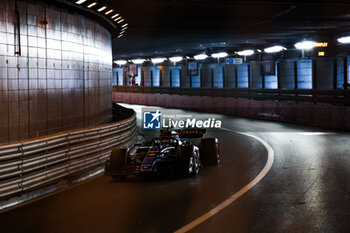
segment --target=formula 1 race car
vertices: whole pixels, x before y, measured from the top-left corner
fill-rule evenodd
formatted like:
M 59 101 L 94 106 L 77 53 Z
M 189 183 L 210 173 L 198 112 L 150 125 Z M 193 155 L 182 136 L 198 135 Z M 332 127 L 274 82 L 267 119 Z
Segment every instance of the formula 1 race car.
M 111 153 L 110 158 L 106 160 L 105 169 L 105 174 L 113 177 L 117 179 L 122 179 L 131 174 L 181 174 L 187 176 L 194 176 L 198 174 L 202 165 L 214 165 L 218 164 L 220 159 L 219 150 L 219 144 L 217 138 L 203 138 L 205 131 L 204 129 L 186 129 L 182 130 L 162 130 L 159 136 L 149 141 L 143 141 L 142 144 L 137 144 L 131 148 L 114 148 Z M 183 138 L 201 138 L 198 146 L 192 144 L 191 141 L 183 140 Z

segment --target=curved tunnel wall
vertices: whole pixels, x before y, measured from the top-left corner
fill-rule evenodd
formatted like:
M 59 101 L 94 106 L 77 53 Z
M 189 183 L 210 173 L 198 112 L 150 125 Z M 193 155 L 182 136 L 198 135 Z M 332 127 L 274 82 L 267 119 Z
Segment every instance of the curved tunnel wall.
M 95 125 L 109 121 L 112 107 L 111 95 L 112 67 L 112 57 L 111 34 L 102 26 L 92 20 L 54 6 L 39 2 L 0 0 L 0 143 L 25 139 L 44 135 L 70 129 Z

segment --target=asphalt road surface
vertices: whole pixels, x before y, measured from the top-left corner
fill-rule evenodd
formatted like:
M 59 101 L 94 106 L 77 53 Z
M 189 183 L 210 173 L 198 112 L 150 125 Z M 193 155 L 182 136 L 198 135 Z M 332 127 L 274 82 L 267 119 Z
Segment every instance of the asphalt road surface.
M 117 182 L 108 177 L 101 175 L 81 184 L 0 214 L 0 232 L 6 233 L 17 232 L 81 233 L 100 232 L 106 233 L 113 232 L 158 232 L 162 233 L 177 231 L 226 200 L 255 178 L 265 166 L 268 158 L 267 148 L 258 140 L 236 132 L 247 132 L 262 139 L 271 146 L 274 152 L 274 162 L 271 169 L 261 181 L 231 204 L 200 224 L 195 226 L 190 232 L 233 232 L 237 233 L 250 232 L 285 232 L 346 233 L 350 232 L 350 134 L 342 132 L 326 132 L 322 130 L 286 124 L 201 113 L 203 117 L 209 116 L 222 120 L 224 129 L 208 130 L 208 135 L 217 137 L 220 143 L 221 163 L 217 166 L 203 168 L 197 177 L 185 178 L 145 179 L 133 177 L 124 182 Z M 141 106 L 129 105 L 135 108 L 141 118 Z M 154 133 L 145 132 L 145 138 L 152 137 Z M 176 110 L 180 115 L 189 111 Z

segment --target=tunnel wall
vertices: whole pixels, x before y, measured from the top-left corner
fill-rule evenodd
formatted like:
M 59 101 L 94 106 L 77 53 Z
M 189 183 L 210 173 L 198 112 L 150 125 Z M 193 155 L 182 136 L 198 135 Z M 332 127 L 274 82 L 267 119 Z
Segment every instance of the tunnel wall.
M 163 87 L 179 87 L 180 85 L 180 77 L 181 67 L 177 66 L 160 66 L 159 69 L 161 74 L 162 80 L 161 82 Z
M 77 14 L 68 12 L 62 9 L 42 3 L 6 0 L 0 0 L 0 142 L 4 142 L 20 140 L 44 135 L 70 129 L 90 126 L 108 121 L 111 111 L 112 103 L 111 99 L 112 61 L 111 35 L 106 29 L 94 21 Z M 19 21 L 17 19 L 15 9 L 15 2 L 17 2 Z M 21 50 L 21 54 L 14 53 Z M 19 24 L 19 34 L 17 30 Z
M 286 89 L 293 89 L 295 88 L 294 77 L 295 74 L 294 69 L 294 60 L 290 59 L 285 59 L 281 61 L 280 62 L 280 82 L 281 88 Z
M 253 88 L 261 88 L 263 87 L 262 80 L 261 72 L 261 67 L 260 62 L 256 61 L 252 61 L 251 64 L 251 85 L 249 85 Z
M 277 89 L 278 87 L 278 81 L 277 72 L 278 66 L 277 68 L 277 64 L 275 61 L 275 75 L 265 75 L 265 78 L 264 76 L 265 83 L 264 87 L 267 89 Z

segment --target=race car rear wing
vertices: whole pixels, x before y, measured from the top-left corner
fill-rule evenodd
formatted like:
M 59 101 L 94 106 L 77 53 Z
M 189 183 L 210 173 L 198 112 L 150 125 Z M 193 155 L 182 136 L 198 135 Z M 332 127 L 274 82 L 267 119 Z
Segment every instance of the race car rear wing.
M 170 130 L 161 130 L 161 135 L 163 135 L 168 132 L 170 131 L 174 132 L 179 135 L 180 138 L 200 138 L 204 136 L 206 132 L 206 129 L 180 129 L 174 130 L 168 129 Z

